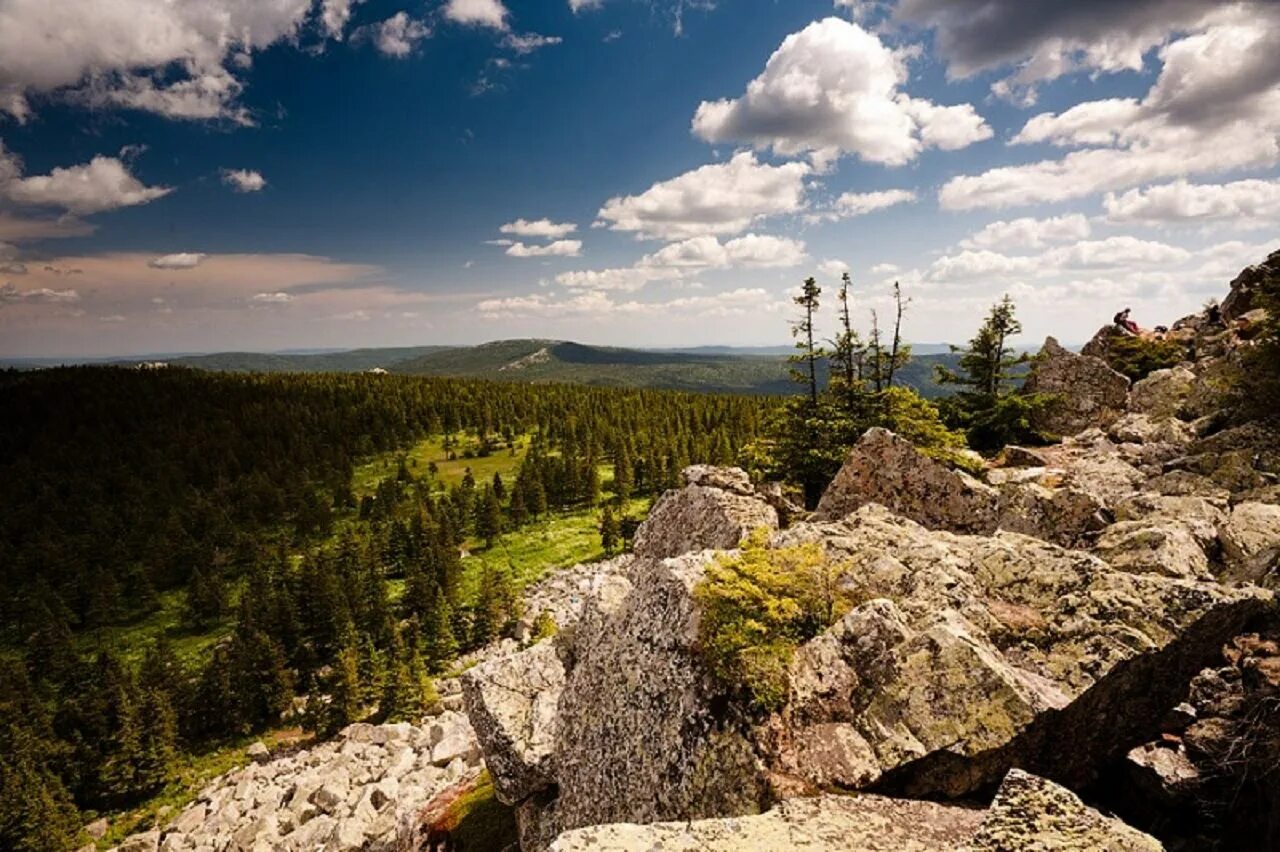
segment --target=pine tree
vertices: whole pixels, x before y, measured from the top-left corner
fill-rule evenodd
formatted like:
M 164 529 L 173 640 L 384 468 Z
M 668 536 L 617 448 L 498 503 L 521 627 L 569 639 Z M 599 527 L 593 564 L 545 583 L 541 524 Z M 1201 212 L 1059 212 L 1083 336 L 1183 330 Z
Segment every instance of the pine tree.
M 494 542 L 501 534 L 503 520 L 501 506 L 495 492 L 492 487 L 486 487 L 477 503 L 476 520 L 475 526 L 477 535 L 484 539 L 487 547 L 492 547 Z
M 801 294 L 793 298 L 793 302 L 801 309 L 801 317 L 792 323 L 792 335 L 798 339 L 794 347 L 799 351 L 788 359 L 793 364 L 802 366 L 792 370 L 792 376 L 795 381 L 805 385 L 810 404 L 816 408 L 818 397 L 817 361 L 825 354 L 815 342 L 814 318 L 819 306 L 820 289 L 815 278 L 809 277 L 803 284 Z
M 458 653 L 458 645 L 452 628 L 452 611 L 447 598 L 441 590 L 437 587 L 433 596 L 432 604 L 423 615 L 422 626 L 422 634 L 425 644 L 425 654 L 431 671 L 440 672 Z
M 526 522 L 528 518 L 528 511 L 525 502 L 522 489 L 517 488 L 512 492 L 509 510 L 512 527 L 517 529 L 523 526 Z
M 358 720 L 360 716 L 362 688 L 359 677 L 359 654 L 354 645 L 346 645 L 340 649 L 334 662 L 327 686 L 329 701 L 323 714 L 322 732 L 328 735 L 333 735 L 346 726 Z
M 952 348 L 961 354 L 958 373 L 939 367 L 936 372 L 939 383 L 957 385 L 962 389 L 947 403 L 948 417 L 952 424 L 965 429 L 970 446 L 984 452 L 997 451 L 1008 443 L 1039 439 L 1031 421 L 1036 411 L 1048 404 L 1047 396 L 1016 393 L 1018 375 L 1014 370 L 1031 360 L 1026 354 L 1017 355 L 1007 342 L 1022 331 L 1013 303 L 1007 295 L 990 309 L 987 318 L 965 349 Z
M 606 555 L 612 554 L 618 545 L 621 532 L 619 524 L 610 506 L 606 505 L 603 510 L 600 526 L 601 541 L 603 549 Z

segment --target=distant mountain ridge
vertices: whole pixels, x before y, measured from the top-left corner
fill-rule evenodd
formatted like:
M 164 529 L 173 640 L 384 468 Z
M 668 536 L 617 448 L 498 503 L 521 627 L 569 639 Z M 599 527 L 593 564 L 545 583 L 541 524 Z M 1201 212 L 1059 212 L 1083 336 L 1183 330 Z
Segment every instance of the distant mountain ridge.
M 794 351 L 790 346 L 735 347 L 715 346 L 662 349 L 645 349 L 588 345 L 570 341 L 534 338 L 495 341 L 473 346 L 421 346 L 261 353 L 232 352 L 125 359 L 83 359 L 97 363 L 131 365 L 161 362 L 169 365 L 224 372 L 366 372 L 377 368 L 395 374 L 473 378 L 522 382 L 559 382 L 618 387 L 645 387 L 693 391 L 779 395 L 795 392 L 786 357 Z M 902 382 L 928 397 L 938 397 L 948 392 L 933 381 L 934 365 L 954 366 L 956 358 L 943 344 L 921 344 L 914 359 L 899 373 Z M 77 362 L 73 359 L 15 359 L 0 365 L 33 368 Z

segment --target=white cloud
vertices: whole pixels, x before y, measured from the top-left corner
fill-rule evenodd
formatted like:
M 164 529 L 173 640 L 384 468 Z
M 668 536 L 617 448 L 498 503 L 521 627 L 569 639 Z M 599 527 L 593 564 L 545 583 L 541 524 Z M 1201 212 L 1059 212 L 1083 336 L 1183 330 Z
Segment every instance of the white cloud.
M 261 191 L 268 183 L 258 171 L 242 169 L 237 170 L 229 169 L 222 169 L 222 183 L 233 188 L 236 192 L 247 193 Z
M 0 305 L 21 303 L 52 304 L 66 304 L 80 301 L 80 295 L 75 289 L 57 290 L 42 288 L 20 290 L 14 285 L 10 283 L 0 286 Z
M 263 292 L 255 294 L 251 297 L 251 302 L 258 304 L 286 304 L 294 301 L 295 297 L 287 292 L 278 291 L 276 292 Z
M 498 0 L 448 0 L 443 9 L 444 17 L 458 24 L 487 27 L 504 31 L 508 28 L 507 19 L 510 11 Z
M 872 266 L 870 269 L 871 274 L 878 276 L 891 275 L 900 271 L 900 267 L 892 263 L 879 263 Z
M 805 178 L 812 172 L 808 164 L 792 162 L 777 166 L 761 164 L 751 152 L 740 152 L 727 162 L 706 165 L 654 185 L 640 195 L 611 198 L 600 210 L 598 216 L 601 224 L 617 231 L 635 232 L 647 239 L 677 240 L 700 235 L 727 235 L 739 233 L 765 217 L 798 212 L 805 206 Z
M 1039 266 L 1039 259 L 1024 257 L 1012 257 L 986 250 L 974 250 L 966 249 L 956 254 L 944 256 L 934 261 L 931 265 L 926 276 L 929 280 L 940 281 L 961 281 L 1034 272 Z
M 897 189 L 862 193 L 846 192 L 836 199 L 834 212 L 841 217 L 855 217 L 900 204 L 915 201 L 916 195 L 914 191 Z
M 402 11 L 363 30 L 382 54 L 397 58 L 403 58 L 409 56 L 420 42 L 430 36 L 431 32 L 425 23 L 409 16 L 406 12 Z
M 86 236 L 94 232 L 95 226 L 83 220 L 67 215 L 56 217 L 20 217 L 8 211 L 0 210 L 0 240 L 23 242 L 37 240 Z M 0 185 L 3 185 L 3 172 L 0 170 Z
M 59 208 L 76 215 L 86 215 L 119 208 L 144 204 L 169 194 L 172 190 L 167 187 L 147 187 L 131 174 L 122 160 L 114 157 L 96 156 L 88 164 L 55 168 L 47 175 L 22 177 L 22 162 L 14 155 L 8 154 L 0 143 L 0 196 L 18 205 Z
M 1050 252 L 1053 265 L 1074 268 L 1118 267 L 1169 264 L 1186 260 L 1191 253 L 1184 249 L 1158 242 L 1148 241 L 1125 235 L 1094 241 L 1084 241 Z
M 353 7 L 364 0 L 323 0 L 321 7 L 321 23 L 326 33 L 332 38 L 340 41 L 343 37 L 345 28 L 351 17 Z
M 545 245 L 530 245 L 520 242 L 514 242 L 507 248 L 505 253 L 509 256 L 520 258 L 553 257 L 577 257 L 581 255 L 582 242 L 578 240 L 557 240 Z
M 568 0 L 568 5 L 572 12 L 577 13 L 586 10 L 594 10 L 598 9 L 602 6 L 603 0 Z
M 572 290 L 611 291 L 633 292 L 639 290 L 652 281 L 667 280 L 680 277 L 679 269 L 636 266 L 611 268 L 596 270 L 577 270 L 561 273 L 554 278 L 557 284 Z
M 1027 217 L 1006 221 L 1002 220 L 991 223 L 960 243 L 965 248 L 1010 250 L 1015 249 L 1038 249 L 1050 244 L 1082 240 L 1090 235 L 1091 227 L 1086 217 L 1080 214 L 1072 214 L 1042 219 Z
M 749 234 L 723 243 L 714 236 L 705 235 L 670 244 L 642 258 L 638 266 L 646 268 L 684 269 L 741 268 L 787 268 L 797 266 L 807 260 L 805 245 L 802 241 L 768 235 Z
M 253 52 L 295 37 L 308 19 L 316 0 L 203 0 L 189 3 L 166 0 L 8 0 L 0 5 L 0 108 L 23 121 L 30 115 L 30 94 L 60 93 L 92 106 L 121 106 L 145 110 L 176 118 L 201 119 L 217 118 L 251 124 L 249 112 L 235 103 L 242 87 L 230 70 Z M 342 17 L 339 2 L 322 8 L 319 27 L 325 32 Z
M 1035 101 L 1035 84 L 1077 71 L 1113 72 L 1142 70 L 1144 54 L 1165 42 L 1172 34 L 1196 28 L 1208 16 L 1233 3 L 1216 0 L 1077 0 L 1067 3 L 1060 0 L 901 0 L 893 12 L 898 21 L 934 29 L 937 50 L 948 63 L 952 77 L 967 77 L 978 72 L 1013 65 L 1015 71 L 992 84 L 994 94 L 1027 104 Z
M 1120 223 L 1133 222 L 1156 225 L 1182 223 L 1226 222 L 1237 228 L 1252 228 L 1269 227 L 1280 221 L 1280 180 L 1262 180 L 1250 179 L 1221 184 L 1192 184 L 1182 179 L 1168 184 L 1130 190 L 1121 195 L 1109 192 L 1103 201 L 1108 221 Z
M 1059 114 L 1035 115 L 1012 140 L 1016 143 L 1049 143 L 1065 147 L 1080 147 L 1060 159 L 995 168 L 981 174 L 953 177 L 938 194 L 943 208 L 966 209 L 1064 201 L 1107 191 L 1121 190 L 1157 180 L 1272 166 L 1280 161 L 1280 58 L 1273 46 L 1280 40 L 1280 8 L 1225 5 L 1221 13 L 1210 17 L 1206 30 L 1173 40 L 1160 51 L 1161 73 L 1143 100 L 1110 99 L 1081 103 Z
M 892 51 L 875 35 L 850 22 L 834 17 L 813 23 L 800 32 L 789 35 L 770 58 L 762 74 L 749 83 L 743 97 L 700 103 L 692 122 L 693 133 L 708 142 L 743 142 L 787 156 L 812 155 L 816 164 L 826 165 L 842 154 L 855 154 L 868 162 L 900 166 L 915 159 L 926 146 L 952 150 L 992 137 L 992 132 L 971 105 L 943 106 L 912 97 L 900 89 L 909 78 L 905 53 Z
M 521 237 L 534 238 L 560 239 L 577 230 L 576 223 L 556 223 L 546 218 L 531 221 L 521 218 L 503 225 L 498 229 L 502 233 Z
M 611 315 L 680 317 L 687 320 L 708 317 L 739 317 L 764 311 L 774 312 L 785 309 L 789 303 L 776 298 L 762 288 L 740 288 L 712 295 L 687 297 L 655 302 L 626 301 L 617 303 L 605 292 L 586 292 L 562 300 L 539 294 L 482 300 L 476 306 L 479 313 L 487 319 L 544 318 L 602 317 Z
M 148 266 L 155 269 L 178 270 L 193 269 L 201 264 L 208 255 L 201 253 L 177 253 L 158 257 L 148 262 Z
M 829 278 L 838 278 L 851 271 L 851 267 L 846 262 L 836 259 L 826 259 L 819 264 L 817 268 L 818 272 L 823 276 Z
M 527 55 L 544 47 L 558 45 L 564 40 L 558 36 L 548 36 L 535 33 L 520 34 L 510 33 L 503 40 L 502 45 L 520 55 Z

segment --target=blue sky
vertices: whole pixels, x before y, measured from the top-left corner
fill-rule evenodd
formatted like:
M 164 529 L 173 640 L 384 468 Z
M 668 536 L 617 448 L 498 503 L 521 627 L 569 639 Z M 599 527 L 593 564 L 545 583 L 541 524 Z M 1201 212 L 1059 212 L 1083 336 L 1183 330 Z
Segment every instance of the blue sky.
M 0 0 L 0 355 L 40 355 L 460 343 L 534 335 L 622 345 L 763 344 L 786 340 L 790 291 L 811 274 L 831 290 L 848 269 L 864 321 L 898 279 L 912 300 L 906 331 L 913 340 L 964 340 L 1003 292 L 1018 300 L 1028 343 L 1049 333 L 1078 342 L 1126 304 L 1146 323 L 1169 322 L 1223 291 L 1237 270 L 1275 247 L 1280 208 L 1280 65 L 1267 48 L 1280 34 L 1275 4 L 1166 0 L 1064 4 L 1038 0 L 720 0 L 529 0 L 186 0 Z

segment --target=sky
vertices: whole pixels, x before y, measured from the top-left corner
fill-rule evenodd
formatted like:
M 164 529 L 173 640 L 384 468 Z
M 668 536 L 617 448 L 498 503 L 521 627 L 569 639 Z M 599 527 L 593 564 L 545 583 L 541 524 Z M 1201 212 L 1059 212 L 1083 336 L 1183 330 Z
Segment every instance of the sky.
M 623 346 L 762 345 L 786 342 L 796 288 L 811 275 L 823 286 L 825 331 L 841 274 L 851 274 L 856 321 L 865 326 L 899 281 L 909 301 L 904 333 L 909 340 L 963 342 L 1004 293 L 1015 299 L 1027 346 L 1048 335 L 1081 343 L 1123 306 L 1142 324 L 1168 323 L 1225 293 L 1230 278 L 1280 244 L 1280 3 L 1189 0 L 285 0 L 0 0 L 0 356 L 94 356 L 176 352 L 457 344 L 530 336 Z

